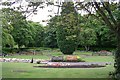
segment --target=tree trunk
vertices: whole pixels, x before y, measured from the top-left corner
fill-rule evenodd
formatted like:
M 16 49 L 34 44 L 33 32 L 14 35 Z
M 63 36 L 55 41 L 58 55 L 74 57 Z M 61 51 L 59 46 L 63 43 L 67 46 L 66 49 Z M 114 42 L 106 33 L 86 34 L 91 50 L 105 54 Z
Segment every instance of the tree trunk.
M 89 50 L 89 46 L 85 46 L 85 49 L 88 53 Z
M 115 56 L 115 62 L 114 66 L 116 70 L 115 73 L 115 78 L 117 78 L 117 80 L 120 80 L 120 30 L 118 30 L 117 35 L 117 50 Z
M 20 45 L 18 43 L 18 54 L 21 55 Z
M 101 35 L 97 32 L 96 31 L 97 39 L 97 45 L 100 49 L 102 45 L 101 43 L 102 43 L 101 39 Z

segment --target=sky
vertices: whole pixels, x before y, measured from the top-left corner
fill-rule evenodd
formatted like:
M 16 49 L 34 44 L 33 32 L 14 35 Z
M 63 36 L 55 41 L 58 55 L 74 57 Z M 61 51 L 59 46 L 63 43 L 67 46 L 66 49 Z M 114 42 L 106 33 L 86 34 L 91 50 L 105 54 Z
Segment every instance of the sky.
M 41 9 L 38 10 L 37 15 L 34 15 L 34 14 L 29 17 L 28 20 L 31 20 L 35 22 L 39 22 L 41 24 L 45 26 L 47 25 L 47 22 L 42 22 L 42 20 L 46 20 L 45 21 L 50 19 L 51 17 L 48 15 L 52 15 L 54 17 L 58 11 L 58 7 L 52 5 L 50 6 L 45 6 L 45 8 Z M 85 13 L 84 11 L 83 13 Z M 58 1 L 59 0 L 57 0 L 57 1 Z M 61 12 L 61 9 L 60 10 Z
M 55 14 L 57 11 L 57 7 L 51 6 L 49 6 L 42 9 L 39 9 L 36 16 L 35 14 L 34 16 L 34 14 L 28 17 L 28 20 L 31 20 L 35 22 L 39 22 L 41 24 L 45 26 L 47 23 L 42 21 L 45 20 L 45 21 L 50 19 L 51 17 L 49 15 L 55 16 Z M 50 11 L 51 11 L 51 12 L 50 13 Z
M 45 21 L 50 19 L 51 17 L 49 15 L 55 16 L 55 12 L 56 14 L 58 10 L 58 7 L 51 5 L 53 6 L 46 6 L 45 4 L 45 7 L 41 9 L 42 8 L 38 9 L 37 14 L 38 15 L 35 15 L 33 14 L 28 17 L 27 20 L 32 20 L 30 21 L 38 22 L 43 25 L 46 26 L 47 24 L 47 22 L 43 22 L 44 19 Z M 26 0 L 23 0 L 22 1 L 22 5 L 25 6 L 28 4 L 26 1 Z M 86 14 L 85 11 L 81 11 L 80 13 L 82 14 Z M 13 6 L 20 6 L 18 4 L 14 4 Z M 56 1 L 60 1 L 58 0 L 53 0 L 55 4 Z M 12 0 L 13 1 L 20 1 L 18 0 Z M 79 0 L 72 0 L 75 1 L 81 1 Z M 11 1 L 11 0 L 7 0 L 7 1 Z M 31 1 L 35 1 L 36 0 L 32 0 Z M 28 1 L 30 1 L 30 0 L 27 0 Z M 39 1 L 41 0 L 37 0 Z M 4 0 L 4 1 L 5 1 L 6 0 Z M 83 1 L 84 0 L 82 0 L 82 1 Z M 89 1 L 90 0 L 88 0 L 88 1 Z M 118 0 L 118 1 L 119 1 L 120 0 Z
M 46 7 L 42 8 L 39 8 L 36 15 L 33 14 L 28 17 L 27 20 L 32 20 L 30 21 L 38 22 L 44 26 L 45 26 L 47 25 L 47 20 L 48 22 L 51 17 L 48 15 L 52 15 L 54 17 L 56 14 L 58 10 L 58 7 L 57 6 L 53 6 L 53 5 L 48 6 L 45 4 L 43 5 Z M 37 0 L 23 0 L 22 1 L 21 5 L 22 3 L 22 7 L 23 5 L 26 10 L 26 5 L 27 5 L 29 4 L 25 1 L 29 1 L 27 2 L 32 1 L 37 1 Z M 12 6 L 10 7 L 14 7 L 15 5 L 15 7 L 19 6 L 20 3 L 17 3 Z M 60 1 L 58 0 L 50 0 L 55 2 L 53 3 L 56 4 L 57 4 L 56 1 Z M 16 0 L 7 0 L 7 1 L 11 1 L 16 2 Z M 43 22 L 43 20 L 46 21 L 46 22 Z M 42 0 L 38 0 L 39 1 L 42 1 Z M 43 1 L 46 1 L 44 0 L 43 0 Z M 63 1 L 65 0 L 61 0 Z M 4 1 L 5 1 L 6 0 L 4 0 Z M 17 0 L 18 1 L 20 0 Z M 71 0 L 69 0 L 69 1 L 70 1 Z M 60 10 L 61 12 L 61 9 Z M 28 13 L 28 15 L 29 15 L 29 14 Z
M 51 5 L 47 6 L 46 4 L 42 4 L 44 5 L 44 8 L 39 8 L 36 15 L 33 14 L 28 17 L 27 20 L 32 20 L 30 21 L 38 22 L 44 26 L 48 25 L 47 24 L 47 22 L 42 22 L 44 21 L 42 20 L 47 21 L 52 17 L 48 16 L 51 15 L 54 17 L 55 16 L 55 12 L 56 14 L 58 10 L 58 7 Z M 28 4 L 24 1 L 26 0 L 23 0 L 23 1 L 22 5 L 26 5 Z M 54 1 L 55 1 L 56 0 L 54 0 Z M 16 4 L 16 6 L 17 6 L 17 5 Z
M 28 17 L 27 17 L 27 20 L 30 20 L 35 22 L 39 22 L 41 24 L 45 26 L 47 25 L 47 22 L 43 22 L 44 19 L 46 21 L 46 20 L 49 20 L 51 17 L 49 15 L 55 16 L 55 14 L 57 12 L 58 9 L 58 7 L 52 5 L 52 6 L 48 6 L 45 4 L 45 7 L 44 8 L 39 8 L 36 15 L 33 14 Z M 16 2 L 16 3 L 15 3 L 11 6 L 12 9 L 13 7 L 18 7 L 21 4 L 16 2 L 16 0 L 4 0 L 4 1 L 10 1 L 11 2 L 12 1 L 12 2 Z M 26 9 L 26 5 L 28 5 L 28 3 L 26 2 L 26 0 L 22 0 L 22 3 L 21 3 L 22 6 L 24 6 L 24 8 Z M 2 6 L 0 5 L 0 9 L 5 7 L 5 6 Z M 3 0 L 2 0 L 3 1 Z M 17 0 L 18 1 L 18 0 Z M 29 15 L 29 14 L 28 15 Z
M 37 14 L 35 15 L 33 14 L 28 17 L 27 16 L 27 20 L 32 20 L 30 21 L 38 22 L 44 26 L 48 25 L 47 24 L 47 23 L 51 17 L 48 15 L 52 15 L 54 17 L 58 10 L 58 7 L 51 5 L 52 6 L 48 6 L 45 4 L 44 6 L 46 7 L 38 9 Z M 22 4 L 21 2 L 22 6 L 24 6 L 25 10 L 26 9 L 26 5 L 27 5 L 29 4 L 25 1 L 27 0 L 22 0 Z M 11 5 L 12 8 L 15 7 L 19 6 L 20 3 L 18 3 L 14 4 L 12 7 Z M 54 0 L 54 4 L 57 4 L 55 2 L 60 0 Z M 84 13 L 86 12 L 82 11 L 80 12 Z M 13 0 L 12 1 L 14 2 L 15 1 L 17 0 Z M 11 1 L 11 0 L 7 0 L 7 1 Z M 45 21 L 47 22 L 43 22 L 43 20 Z M 16 1 L 20 1 L 18 0 Z M 5 1 L 6 0 L 4 0 L 4 1 Z M 28 1 L 29 1 L 30 0 L 28 0 Z M 62 1 L 63 1 L 64 0 L 62 0 Z M 61 11 L 61 10 L 60 9 L 60 11 Z M 28 15 L 29 15 L 29 14 L 28 13 Z

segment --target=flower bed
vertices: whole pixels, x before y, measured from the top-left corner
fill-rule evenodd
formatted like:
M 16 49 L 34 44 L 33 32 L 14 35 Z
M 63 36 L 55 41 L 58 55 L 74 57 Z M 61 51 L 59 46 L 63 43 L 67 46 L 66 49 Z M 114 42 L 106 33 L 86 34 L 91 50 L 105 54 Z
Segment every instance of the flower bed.
M 33 66 L 35 67 L 48 68 L 93 68 L 106 67 L 106 65 L 110 65 L 113 63 L 109 63 L 105 62 L 104 63 L 98 62 L 75 62 L 77 63 L 71 62 L 48 62 L 47 64 L 40 66 Z
M 51 62 L 84 62 L 86 61 L 82 60 L 80 56 L 77 56 L 70 55 L 66 56 L 65 57 L 63 56 L 54 56 L 51 58 Z

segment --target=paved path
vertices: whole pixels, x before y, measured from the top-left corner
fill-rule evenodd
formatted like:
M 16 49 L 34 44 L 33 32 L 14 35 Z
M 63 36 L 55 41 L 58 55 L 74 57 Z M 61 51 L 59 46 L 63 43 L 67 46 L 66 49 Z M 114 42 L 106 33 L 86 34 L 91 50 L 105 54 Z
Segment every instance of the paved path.
M 38 63 L 36 62 L 40 61 L 40 64 L 46 64 L 51 65 L 55 64 L 66 65 L 72 65 L 70 66 L 77 65 L 75 66 L 80 65 L 110 65 L 115 63 L 111 62 L 49 62 L 49 60 L 35 59 L 33 59 L 33 63 Z M 31 59 L 24 59 L 10 58 L 0 58 L 0 62 L 17 62 L 30 63 L 31 61 Z

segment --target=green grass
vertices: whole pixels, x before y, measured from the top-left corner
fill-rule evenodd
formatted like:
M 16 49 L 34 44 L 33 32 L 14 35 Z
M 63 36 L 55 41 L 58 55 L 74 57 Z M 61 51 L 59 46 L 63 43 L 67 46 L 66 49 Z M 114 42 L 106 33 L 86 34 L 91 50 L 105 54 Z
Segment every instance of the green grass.
M 114 62 L 113 56 L 90 56 L 92 53 L 93 52 L 83 52 L 77 51 L 73 53 L 75 54 L 73 55 L 78 55 L 87 62 Z M 50 59 L 52 55 L 53 56 L 59 56 L 64 55 L 62 53 L 58 51 L 54 51 L 53 49 L 53 51 L 51 50 L 49 51 L 42 51 L 43 55 L 39 54 L 35 55 L 18 55 L 10 56 L 6 56 L 6 58 L 15 58 L 28 59 L 33 59 L 31 58 L 36 59 Z M 85 55 L 89 55 L 89 56 L 85 56 Z M 65 54 L 64 56 L 66 56 Z
M 100 68 L 84 68 L 86 69 L 82 68 L 35 68 L 32 66 L 37 65 L 39 64 L 22 63 L 3 63 L 3 78 L 107 78 L 110 71 L 114 71 L 113 65 L 112 67 L 111 65 L 106 67 Z
M 6 78 L 107 78 L 109 73 L 109 72 L 114 71 L 114 69 L 113 65 L 108 65 L 107 67 L 97 68 L 36 68 L 32 66 L 41 65 L 39 64 L 22 63 L 4 63 L 2 64 L 3 66 L 3 77 Z M 88 56 L 92 54 L 92 52 L 83 52 L 77 51 L 73 53 L 75 54 L 73 55 L 78 55 L 82 57 L 82 59 L 83 59 L 87 62 L 114 62 L 114 60 L 113 56 Z M 7 56 L 7 58 L 16 58 L 31 59 L 31 58 L 38 59 L 50 59 L 50 55 L 55 56 L 60 56 L 63 54 L 60 52 L 55 50 L 52 50 L 48 51 L 42 51 L 43 53 L 43 55 L 37 54 L 39 55 L 21 55 Z
M 91 57 L 86 57 L 84 58 L 86 62 L 114 62 L 114 60 L 113 56 L 89 56 Z

